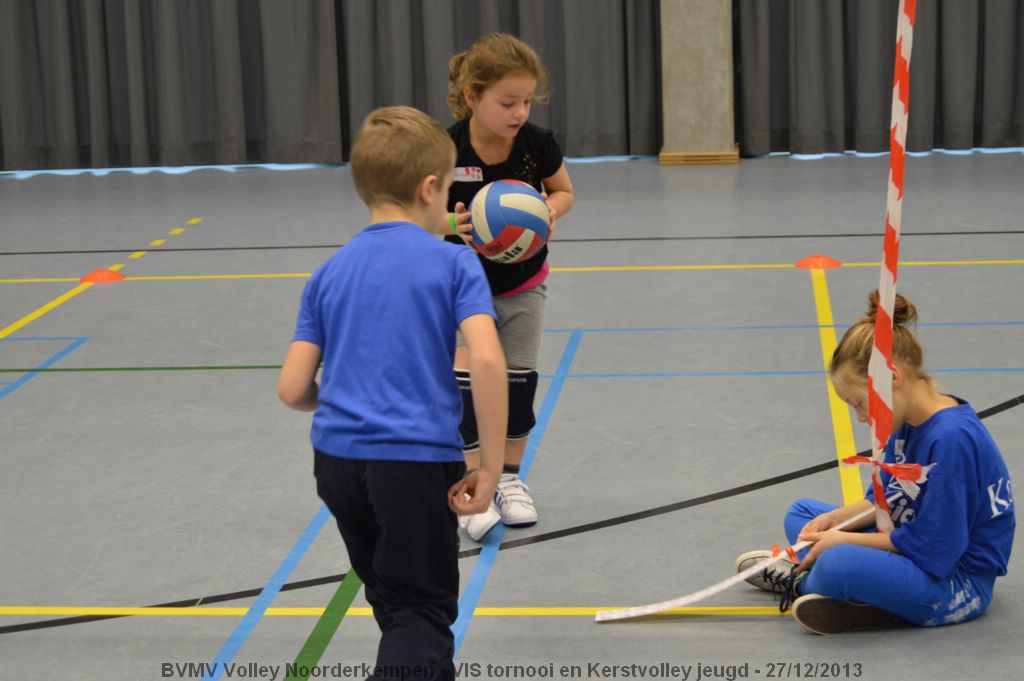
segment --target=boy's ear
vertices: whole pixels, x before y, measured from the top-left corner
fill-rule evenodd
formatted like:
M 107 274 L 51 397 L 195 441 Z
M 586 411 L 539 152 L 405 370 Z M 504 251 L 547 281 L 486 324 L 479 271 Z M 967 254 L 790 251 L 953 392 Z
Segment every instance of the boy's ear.
M 417 186 L 416 195 L 418 200 L 427 205 L 431 205 L 435 199 L 434 195 L 438 184 L 441 180 L 435 175 L 431 174 L 424 177 Z

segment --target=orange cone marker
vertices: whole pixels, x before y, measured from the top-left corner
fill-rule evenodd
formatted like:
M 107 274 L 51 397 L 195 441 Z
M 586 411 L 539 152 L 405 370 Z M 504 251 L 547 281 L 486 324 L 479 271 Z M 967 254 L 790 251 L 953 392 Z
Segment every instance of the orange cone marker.
M 122 280 L 127 276 L 113 270 L 107 269 L 97 269 L 82 277 L 80 281 L 84 283 L 95 283 L 114 282 Z
M 793 264 L 796 267 L 806 269 L 831 269 L 841 267 L 843 263 L 822 254 L 813 254 Z

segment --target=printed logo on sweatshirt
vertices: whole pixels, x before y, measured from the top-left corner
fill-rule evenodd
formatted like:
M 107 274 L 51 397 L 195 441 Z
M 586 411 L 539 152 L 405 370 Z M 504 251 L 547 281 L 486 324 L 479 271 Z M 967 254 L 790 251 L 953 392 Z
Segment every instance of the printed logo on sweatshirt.
M 482 169 L 478 167 L 456 167 L 454 172 L 453 181 L 456 182 L 483 182 L 483 176 Z

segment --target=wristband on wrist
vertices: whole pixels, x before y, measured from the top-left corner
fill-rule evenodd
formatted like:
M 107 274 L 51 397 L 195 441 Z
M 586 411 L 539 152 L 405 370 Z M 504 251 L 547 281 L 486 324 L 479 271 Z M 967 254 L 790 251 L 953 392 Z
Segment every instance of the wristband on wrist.
M 449 214 L 449 225 L 453 233 L 457 236 L 460 236 L 456 226 L 456 218 L 454 213 Z

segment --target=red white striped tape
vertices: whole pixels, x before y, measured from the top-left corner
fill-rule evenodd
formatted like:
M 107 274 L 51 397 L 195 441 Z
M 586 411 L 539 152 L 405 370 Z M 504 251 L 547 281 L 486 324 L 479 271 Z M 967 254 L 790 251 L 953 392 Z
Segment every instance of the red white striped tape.
M 779 560 L 788 559 L 796 563 L 796 553 L 812 544 L 805 541 L 780 550 L 777 544 L 773 549 L 773 555 L 738 573 L 716 584 L 684 596 L 653 604 L 596 612 L 595 621 L 599 623 L 632 619 L 649 616 L 677 608 L 688 606 L 722 592 L 763 571 Z M 834 530 L 840 530 L 872 514 L 874 509 L 867 510 L 835 526 Z M 902 493 L 897 493 L 888 498 L 887 502 L 893 502 L 900 497 Z
M 878 461 L 883 460 L 886 444 L 891 434 L 893 421 L 892 376 L 893 313 L 895 302 L 904 180 L 905 149 L 909 111 L 910 62 L 917 0 L 901 0 L 899 5 L 890 131 L 890 168 L 883 252 L 873 346 L 868 369 L 869 414 L 871 426 L 873 458 Z M 874 498 L 877 507 L 876 524 L 879 531 L 891 531 L 893 526 L 882 486 L 879 466 L 872 469 L 872 483 Z

